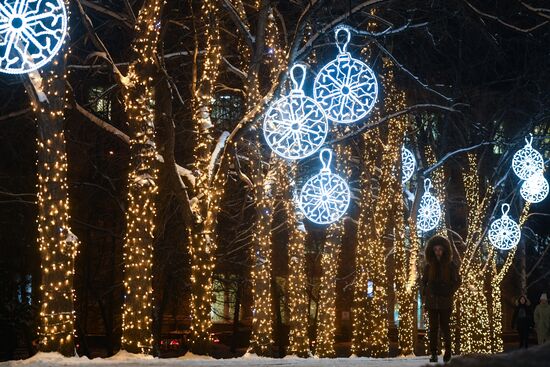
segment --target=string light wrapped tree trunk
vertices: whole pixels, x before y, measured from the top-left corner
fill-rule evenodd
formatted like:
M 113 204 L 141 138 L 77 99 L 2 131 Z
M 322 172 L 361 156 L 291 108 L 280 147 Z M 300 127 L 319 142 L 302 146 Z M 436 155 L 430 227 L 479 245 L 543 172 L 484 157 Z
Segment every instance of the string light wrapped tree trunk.
M 317 333 L 315 354 L 321 358 L 336 358 L 335 344 L 336 326 L 336 283 L 342 243 L 342 238 L 344 227 L 343 222 L 339 221 L 329 226 L 327 230 L 327 236 L 321 256 L 321 267 L 322 275 L 320 279 L 317 325 Z
M 163 0 L 147 0 L 140 11 L 136 24 L 136 38 L 132 47 L 136 60 L 130 64 L 127 77 L 123 81 L 124 102 L 127 115 L 130 134 L 130 165 L 128 181 L 128 201 L 126 234 L 123 247 L 124 265 L 124 281 L 125 293 L 122 324 L 122 349 L 132 353 L 150 353 L 153 344 L 152 331 L 152 264 L 157 192 L 157 151 L 155 141 L 154 81 L 158 72 L 157 47 L 159 36 L 157 25 L 160 19 Z
M 375 165 L 377 161 L 370 151 L 375 149 L 381 156 L 380 173 L 376 176 L 378 183 L 378 196 L 363 197 L 358 227 L 358 239 L 356 265 L 356 276 L 354 320 L 354 336 L 352 340 L 352 352 L 359 356 L 383 357 L 389 352 L 388 293 L 388 282 L 386 272 L 386 244 L 383 237 L 393 224 L 390 218 L 395 213 L 395 189 L 398 187 L 396 181 L 400 182 L 400 175 L 396 174 L 407 121 L 403 119 L 394 119 L 383 141 L 381 131 L 365 134 L 364 142 L 378 142 L 378 149 L 365 148 L 365 164 L 371 164 Z M 395 79 L 389 61 L 385 61 L 384 65 L 385 75 L 382 79 L 386 93 L 384 99 L 384 110 L 389 113 L 401 109 L 405 102 L 403 94 L 392 94 L 391 89 Z M 375 171 L 363 177 L 363 191 L 371 191 L 370 182 Z M 368 292 L 369 282 L 372 286 L 372 292 Z
M 68 53 L 68 46 L 64 44 L 58 54 L 41 74 L 37 71 L 29 74 L 29 79 L 25 81 L 25 86 L 31 100 L 31 105 L 37 119 L 37 169 L 38 243 L 41 259 L 41 278 L 40 289 L 41 293 L 39 339 L 39 350 L 43 352 L 59 352 L 66 356 L 73 355 L 75 351 L 74 336 L 74 321 L 75 323 L 73 282 L 74 276 L 74 262 L 78 249 L 78 240 L 71 230 L 69 223 L 69 205 L 67 175 L 68 165 L 64 132 L 64 112 L 67 106 L 67 85 L 66 57 Z
M 216 156 L 214 155 L 215 145 L 215 139 L 213 135 L 213 126 L 210 115 L 221 59 L 221 49 L 219 33 L 219 22 L 217 5 L 211 1 L 207 1 L 202 4 L 199 24 L 195 24 L 196 30 L 200 27 L 204 28 L 204 33 L 202 39 L 196 34 L 193 73 L 193 118 L 195 133 L 194 164 L 193 171 L 196 179 L 194 196 L 191 200 L 194 219 L 190 233 L 191 273 L 191 325 L 190 352 L 197 354 L 209 354 L 211 346 L 210 330 L 212 325 L 211 316 L 211 307 L 213 299 L 212 286 L 212 279 L 215 262 L 216 240 L 215 234 L 216 218 L 223 192 L 224 174 L 216 175 L 215 168 Z M 200 74 L 198 63 L 199 52 L 204 49 L 205 53 Z M 223 134 L 218 140 L 218 145 L 222 145 L 227 136 Z
M 299 213 L 294 198 L 294 194 L 295 188 L 293 184 L 296 165 L 289 166 L 286 162 L 282 162 L 283 167 L 280 176 L 280 189 L 283 193 L 283 201 L 285 208 L 289 235 L 288 250 L 289 266 L 288 283 L 289 327 L 289 354 L 305 358 L 311 355 L 309 344 L 308 326 L 309 314 L 307 284 L 306 243 L 306 230 L 303 223 L 298 217 Z

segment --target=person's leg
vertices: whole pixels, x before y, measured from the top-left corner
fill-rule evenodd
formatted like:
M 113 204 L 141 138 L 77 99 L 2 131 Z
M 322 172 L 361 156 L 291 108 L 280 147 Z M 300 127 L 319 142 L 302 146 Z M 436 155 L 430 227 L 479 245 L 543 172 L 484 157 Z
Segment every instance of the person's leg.
M 437 355 L 438 344 L 439 326 L 440 321 L 439 320 L 439 310 L 433 309 L 428 309 L 429 325 L 429 344 L 430 350 L 432 357 Z
M 450 329 L 450 320 L 452 309 L 440 310 L 440 324 L 441 330 L 443 334 L 445 351 L 444 360 L 446 361 L 450 360 L 451 356 L 451 352 L 452 344 Z

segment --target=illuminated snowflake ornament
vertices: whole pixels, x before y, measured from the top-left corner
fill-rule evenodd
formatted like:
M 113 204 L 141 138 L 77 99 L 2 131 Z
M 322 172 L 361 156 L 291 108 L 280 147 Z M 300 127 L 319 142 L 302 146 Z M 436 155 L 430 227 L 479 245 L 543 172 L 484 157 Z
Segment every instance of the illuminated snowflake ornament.
M 11 74 L 22 74 L 34 71 L 49 63 L 61 48 L 67 32 L 67 11 L 63 0 L 1 0 L 0 5 L 0 72 Z
M 521 196 L 528 202 L 533 203 L 538 203 L 542 201 L 547 197 L 549 190 L 549 186 L 548 182 L 543 175 L 543 171 L 540 171 L 533 174 L 533 175 L 523 182 L 520 191 Z
M 502 250 L 509 250 L 515 247 L 519 242 L 521 235 L 520 228 L 517 223 L 510 218 L 508 214 L 510 207 L 508 203 L 502 205 L 501 209 L 502 213 L 502 217 L 491 223 L 488 233 L 490 243 L 496 248 Z
M 276 101 L 267 111 L 263 125 L 263 131 L 266 142 L 277 155 L 289 159 L 302 159 L 315 153 L 324 144 L 328 131 L 328 122 L 324 111 L 315 100 L 305 95 L 303 89 L 306 72 L 305 66 L 301 64 L 296 64 L 291 69 L 290 73 L 293 84 L 293 88 L 288 96 L 283 97 Z M 301 81 L 297 82 L 294 72 L 299 67 L 302 71 Z
M 424 186 L 425 191 L 421 199 L 417 215 L 417 227 L 420 231 L 425 232 L 429 231 L 437 227 L 440 220 L 441 214 L 441 209 L 440 204 L 437 199 L 429 192 L 432 187 L 431 179 L 425 179 Z
M 413 174 L 416 167 L 416 161 L 414 156 L 412 152 L 408 149 L 404 147 L 402 147 L 402 184 L 403 184 L 410 180 Z
M 351 196 L 349 187 L 345 180 L 339 176 L 332 173 L 330 167 L 332 156 L 332 152 L 328 149 L 323 149 L 320 153 L 320 159 L 323 165 L 320 173 L 310 178 L 303 187 L 300 193 L 299 206 L 305 216 L 312 222 L 323 225 L 333 223 L 342 217 L 347 210 L 349 206 Z M 323 158 L 328 154 L 328 158 Z
M 333 122 L 347 124 L 358 121 L 365 117 L 373 108 L 378 96 L 378 86 L 375 74 L 370 67 L 361 61 L 354 58 L 346 51 L 351 38 L 351 33 L 347 28 L 339 27 L 335 32 L 339 53 L 336 59 L 324 66 L 315 78 L 314 87 L 314 95 L 316 100 L 326 112 L 328 118 Z M 338 43 L 338 36 L 340 32 L 345 32 L 348 37 L 342 45 Z
M 512 166 L 513 170 L 518 177 L 523 180 L 527 180 L 534 174 L 544 169 L 544 161 L 542 155 L 536 150 L 532 148 L 532 142 L 533 138 L 531 134 L 529 140 L 525 138 L 526 145 L 521 149 L 514 154 L 512 162 Z

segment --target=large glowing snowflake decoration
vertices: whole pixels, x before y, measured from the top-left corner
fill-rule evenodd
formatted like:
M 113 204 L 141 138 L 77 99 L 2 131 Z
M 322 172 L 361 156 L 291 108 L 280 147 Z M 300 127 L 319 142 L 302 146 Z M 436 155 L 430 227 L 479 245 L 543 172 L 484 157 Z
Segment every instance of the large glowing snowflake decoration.
M 531 134 L 529 141 L 526 137 L 526 145 L 521 149 L 514 154 L 512 162 L 512 166 L 513 170 L 518 177 L 523 180 L 527 180 L 534 174 L 544 169 L 544 161 L 542 155 L 536 150 L 532 148 L 532 142 L 533 138 Z
M 347 28 L 339 27 L 336 31 L 336 39 L 339 51 L 337 58 L 323 67 L 316 77 L 314 84 L 314 95 L 316 100 L 326 112 L 328 118 L 333 122 L 346 124 L 358 121 L 365 117 L 373 108 L 378 96 L 378 84 L 374 73 L 371 68 L 361 61 L 354 58 L 346 51 L 351 38 L 351 33 Z M 347 40 L 342 44 L 338 44 L 338 36 L 340 32 L 346 32 Z
M 11 74 L 22 74 L 37 70 L 51 61 L 61 48 L 67 31 L 67 11 L 63 0 L 1 0 L 0 5 L 0 72 Z
M 307 218 L 312 222 L 323 225 L 333 223 L 342 217 L 349 207 L 350 199 L 350 190 L 348 185 L 344 179 L 337 175 L 331 172 L 330 167 L 332 156 L 332 152 L 328 149 L 323 149 L 320 153 L 320 157 L 323 167 L 318 174 L 310 178 L 305 184 L 300 192 L 299 207 Z
M 509 204 L 504 203 L 501 208 L 502 217 L 491 223 L 488 233 L 490 243 L 496 248 L 503 250 L 508 250 L 514 248 L 519 242 L 521 235 L 520 228 L 517 223 L 510 218 L 508 214 L 510 208 Z
M 412 152 L 408 149 L 404 147 L 402 147 L 402 184 L 403 184 L 410 180 L 413 174 L 416 167 L 416 160 Z
M 421 199 L 417 215 L 417 227 L 420 231 L 425 232 L 429 231 L 437 227 L 442 213 L 439 201 L 429 192 L 432 187 L 431 179 L 425 179 L 424 186 L 425 191 Z
M 520 191 L 521 196 L 528 202 L 533 203 L 538 203 L 544 200 L 547 196 L 549 192 L 549 186 L 548 182 L 543 175 L 543 171 L 538 171 L 526 180 L 522 184 Z
M 267 111 L 263 125 L 263 131 L 266 142 L 277 155 L 289 159 L 301 159 L 311 155 L 317 151 L 325 141 L 328 131 L 328 122 L 324 111 L 315 100 L 305 95 L 303 89 L 306 72 L 305 65 L 297 64 L 291 68 L 290 73 L 293 84 L 293 88 L 288 96 L 283 97 L 276 101 Z M 300 82 L 296 81 L 295 71 L 298 67 L 303 71 Z

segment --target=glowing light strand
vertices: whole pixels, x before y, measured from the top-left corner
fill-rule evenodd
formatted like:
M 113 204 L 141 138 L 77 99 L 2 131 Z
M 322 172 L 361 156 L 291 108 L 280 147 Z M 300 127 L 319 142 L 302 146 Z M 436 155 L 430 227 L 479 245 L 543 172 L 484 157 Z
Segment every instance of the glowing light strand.
M 347 51 L 347 47 L 351 39 L 351 32 L 346 27 L 338 27 L 335 31 L 335 36 L 339 53 L 336 59 L 324 66 L 315 78 L 314 87 L 314 93 L 315 99 L 325 111 L 329 119 L 334 122 L 346 124 L 356 122 L 367 116 L 374 106 L 378 97 L 378 84 L 374 73 L 371 68 L 364 63 L 352 57 Z M 343 44 L 338 43 L 338 36 L 340 32 L 345 32 L 347 38 Z
M 49 63 L 60 50 L 64 42 L 67 31 L 68 24 L 66 7 L 63 0 L 5 0 L 0 3 L 0 72 L 11 74 L 25 74 L 39 69 Z

